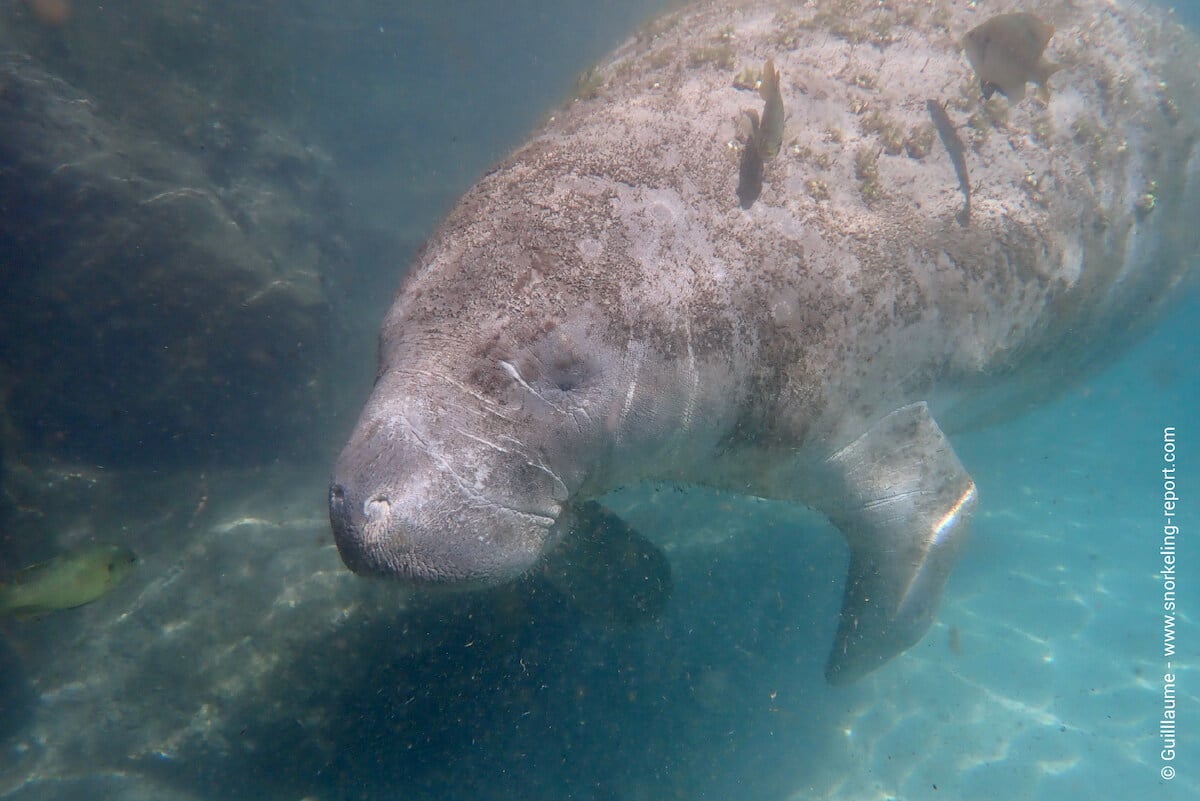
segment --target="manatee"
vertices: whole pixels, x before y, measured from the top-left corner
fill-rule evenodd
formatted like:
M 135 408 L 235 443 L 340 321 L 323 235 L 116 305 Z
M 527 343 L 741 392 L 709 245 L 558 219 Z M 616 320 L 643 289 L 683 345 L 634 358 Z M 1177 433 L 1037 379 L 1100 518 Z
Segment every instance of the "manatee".
M 993 125 L 972 98 L 973 70 L 955 43 L 979 21 L 964 4 L 870 6 L 870 19 L 833 0 L 782 11 L 776 2 L 704 3 L 686 7 L 649 26 L 591 72 L 597 90 L 567 104 L 463 196 L 419 252 L 382 327 L 377 380 L 331 478 L 328 509 L 339 552 L 350 570 L 428 585 L 482 586 L 530 574 L 609 513 L 590 507 L 615 488 L 650 480 L 693 484 L 810 506 L 843 532 L 851 553 L 838 630 L 825 670 L 829 682 L 861 678 L 912 646 L 927 632 L 982 495 L 950 444 L 955 432 L 1006 420 L 1056 395 L 1105 363 L 1151 325 L 1188 275 L 1200 242 L 1188 210 L 1198 208 L 1196 85 L 1186 71 L 1200 54 L 1192 37 L 1152 9 L 1100 0 L 1025 4 L 1078 46 L 1048 108 L 1024 103 Z M 740 122 L 750 99 L 734 78 L 769 59 L 778 68 L 785 119 L 781 146 L 750 209 L 739 204 Z M 950 159 L 904 142 L 928 126 L 928 99 L 982 120 L 963 149 L 973 181 L 970 225 L 959 225 L 959 188 Z

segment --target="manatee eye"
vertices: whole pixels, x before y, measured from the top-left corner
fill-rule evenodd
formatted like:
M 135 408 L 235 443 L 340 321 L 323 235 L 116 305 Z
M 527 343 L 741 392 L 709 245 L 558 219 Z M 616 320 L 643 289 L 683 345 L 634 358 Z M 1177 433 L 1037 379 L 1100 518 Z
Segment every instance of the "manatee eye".
M 580 357 L 573 353 L 560 353 L 550 360 L 546 366 L 544 377 L 561 391 L 568 392 L 577 388 L 586 383 L 592 372 L 592 366 L 585 357 Z
M 573 390 L 580 384 L 583 370 L 577 369 L 578 365 L 572 365 L 560 369 L 556 369 L 551 371 L 550 379 L 559 390 L 565 392 Z
M 586 349 L 560 331 L 556 331 L 523 347 L 512 361 L 500 360 L 498 364 L 509 379 L 536 387 L 538 392 L 567 393 L 586 389 L 595 383 L 600 371 L 600 364 Z

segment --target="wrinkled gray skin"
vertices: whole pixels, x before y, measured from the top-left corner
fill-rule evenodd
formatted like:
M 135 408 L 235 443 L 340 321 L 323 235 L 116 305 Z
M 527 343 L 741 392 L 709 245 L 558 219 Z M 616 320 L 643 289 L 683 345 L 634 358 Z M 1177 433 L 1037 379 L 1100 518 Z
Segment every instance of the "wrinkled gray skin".
M 814 506 L 846 533 L 852 556 L 841 623 L 826 675 L 835 683 L 859 677 L 916 642 L 928 627 L 976 501 L 976 490 L 942 434 L 1017 414 L 1106 360 L 1152 318 L 1187 271 L 1198 247 L 1194 98 L 1185 69 L 1197 62 L 1194 42 L 1140 11 L 1095 0 L 1021 5 L 1057 26 L 1046 56 L 1068 65 L 1050 80 L 1051 103 L 993 101 L 991 124 L 958 41 L 987 17 L 958 3 L 902 4 L 837 18 L 845 2 L 777 14 L 775 3 L 691 7 L 650 26 L 597 70 L 594 96 L 573 102 L 466 194 L 426 245 L 383 326 L 378 381 L 333 475 L 329 507 L 338 548 L 351 570 L 431 583 L 472 585 L 507 581 L 532 569 L 566 535 L 578 503 L 643 479 L 688 482 Z M 738 204 L 739 117 L 762 104 L 755 93 L 734 87 L 736 74 L 771 57 L 779 68 L 787 117 L 781 154 L 766 166 L 762 194 L 748 211 Z M 953 166 L 926 113 L 926 99 L 943 100 L 964 141 L 973 194 L 970 224 L 956 221 L 963 200 Z M 876 157 L 877 179 L 860 167 Z

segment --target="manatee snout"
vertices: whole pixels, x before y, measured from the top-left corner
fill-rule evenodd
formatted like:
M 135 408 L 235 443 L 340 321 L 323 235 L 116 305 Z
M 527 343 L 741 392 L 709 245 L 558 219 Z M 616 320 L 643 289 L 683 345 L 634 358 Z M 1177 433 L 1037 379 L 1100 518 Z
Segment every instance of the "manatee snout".
M 561 506 L 547 482 L 528 477 L 527 465 L 496 458 L 493 450 L 482 453 L 461 442 L 433 442 L 418 436 L 380 437 L 380 427 L 365 425 L 368 436 L 353 437 L 340 457 L 329 488 L 329 516 L 337 547 L 344 563 L 357 574 L 392 577 L 422 583 L 495 584 L 518 577 L 536 564 L 553 540 L 552 534 Z M 502 490 L 479 480 L 485 475 L 507 488 Z M 484 454 L 492 458 L 485 465 Z
M 331 484 L 329 492 L 329 513 L 336 544 L 343 561 L 353 572 L 361 574 L 377 574 L 388 570 L 389 539 L 394 540 L 390 547 L 402 546 L 402 541 L 394 525 L 391 501 L 388 496 L 380 494 L 372 495 L 360 504 L 355 502 L 357 494 L 335 479 Z

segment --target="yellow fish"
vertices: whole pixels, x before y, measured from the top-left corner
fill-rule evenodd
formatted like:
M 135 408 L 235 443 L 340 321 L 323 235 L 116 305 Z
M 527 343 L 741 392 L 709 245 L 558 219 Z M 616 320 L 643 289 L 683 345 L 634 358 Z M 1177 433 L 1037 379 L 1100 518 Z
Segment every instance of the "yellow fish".
M 99 599 L 128 576 L 136 562 L 136 555 L 127 548 L 115 545 L 89 545 L 19 571 L 8 584 L 0 584 L 0 617 L 11 614 L 20 617 L 30 617 L 53 611 L 78 607 Z
M 1000 91 L 1014 104 L 1025 98 L 1026 84 L 1031 81 L 1039 85 L 1042 99 L 1048 103 L 1049 94 L 1045 81 L 1062 66 L 1045 60 L 1043 54 L 1055 28 L 1031 13 L 1019 12 L 995 16 L 968 32 L 963 43 L 965 54 L 979 78 L 984 99 L 989 99 L 995 91 Z

